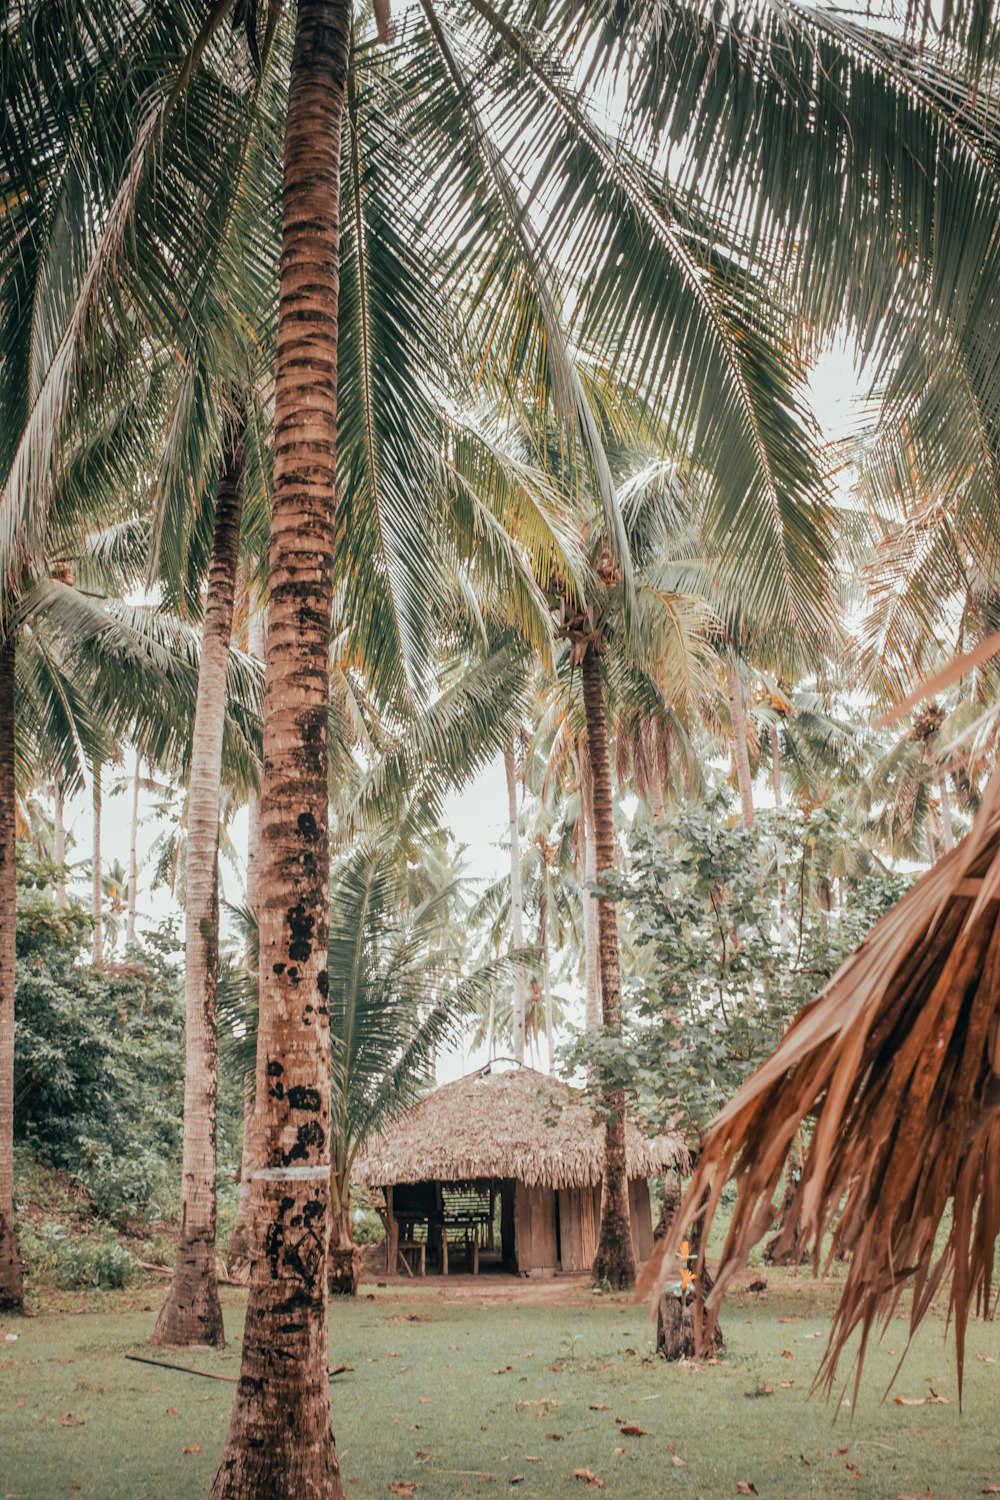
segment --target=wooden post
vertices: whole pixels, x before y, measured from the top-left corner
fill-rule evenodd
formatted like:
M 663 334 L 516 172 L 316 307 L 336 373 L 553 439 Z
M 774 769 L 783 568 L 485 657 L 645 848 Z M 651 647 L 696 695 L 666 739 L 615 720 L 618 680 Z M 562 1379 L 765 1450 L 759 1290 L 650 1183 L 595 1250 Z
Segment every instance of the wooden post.
M 393 1186 L 390 1184 L 383 1189 L 386 1202 L 386 1224 L 387 1228 L 386 1249 L 386 1269 L 389 1274 L 395 1274 L 397 1267 L 399 1232 L 398 1222 L 395 1217 L 393 1203 Z

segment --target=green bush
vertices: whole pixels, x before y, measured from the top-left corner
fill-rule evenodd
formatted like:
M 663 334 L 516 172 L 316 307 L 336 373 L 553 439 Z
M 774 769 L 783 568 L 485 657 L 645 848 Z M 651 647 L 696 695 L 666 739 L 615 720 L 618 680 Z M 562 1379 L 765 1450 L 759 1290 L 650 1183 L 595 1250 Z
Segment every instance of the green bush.
M 21 1248 L 33 1280 L 60 1290 L 95 1289 L 107 1290 L 125 1288 L 130 1286 L 138 1265 L 132 1254 L 120 1244 L 112 1231 L 106 1228 L 97 1238 L 71 1232 L 61 1223 L 45 1222 L 38 1231 L 22 1228 Z

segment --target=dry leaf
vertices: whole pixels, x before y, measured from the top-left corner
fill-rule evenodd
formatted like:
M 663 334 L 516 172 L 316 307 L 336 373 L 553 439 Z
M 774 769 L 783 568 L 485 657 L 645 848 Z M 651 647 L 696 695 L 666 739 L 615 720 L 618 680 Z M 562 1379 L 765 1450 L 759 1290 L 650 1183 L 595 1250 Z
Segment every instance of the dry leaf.
M 623 1455 L 625 1451 L 624 1447 L 620 1446 L 616 1446 L 612 1451 L 612 1456 L 618 1456 Z
M 591 1470 L 584 1468 L 578 1468 L 573 1471 L 573 1477 L 581 1480 L 585 1482 L 588 1489 L 599 1489 L 605 1487 L 604 1481 L 598 1478 Z
M 795 1383 L 794 1380 L 787 1380 L 780 1382 L 781 1389 L 788 1389 L 793 1387 Z
M 178 1414 L 177 1408 L 170 1407 L 166 1409 L 166 1415 L 169 1417 L 176 1417 Z
M 513 1367 L 509 1365 L 509 1366 L 497 1368 L 491 1372 L 495 1375 L 501 1375 L 511 1371 Z
M 397 1496 L 404 1497 L 411 1497 L 419 1487 L 418 1484 L 410 1482 L 392 1482 L 388 1487 L 390 1492 Z
M 203 1452 L 203 1446 L 200 1444 L 192 1444 L 191 1446 L 182 1446 L 182 1455 L 199 1454 Z
M 686 1466 L 685 1461 L 675 1453 L 671 1453 L 671 1459 L 673 1466 L 680 1468 Z
M 563 1435 L 556 1432 L 549 1432 L 545 1434 L 546 1439 L 554 1441 L 559 1441 L 563 1440 Z
M 644 1435 L 644 1429 L 634 1424 L 629 1423 L 627 1424 L 622 1424 L 619 1429 L 621 1435 L 632 1437 L 636 1437 Z
M 609 1403 L 591 1403 L 589 1409 L 593 1411 L 599 1411 L 610 1410 L 611 1408 Z
M 65 1428 L 73 1428 L 85 1425 L 85 1419 L 78 1417 L 71 1413 L 67 1413 L 60 1417 L 60 1425 Z
M 794 1355 L 792 1351 L 787 1349 L 781 1350 L 781 1357 L 787 1359 L 793 1359 Z
M 745 1495 L 758 1495 L 759 1493 L 755 1484 L 744 1480 L 739 1480 L 736 1486 L 738 1493 Z
M 509 1483 L 512 1485 L 516 1485 L 524 1482 L 525 1476 L 520 1474 L 511 1476 Z

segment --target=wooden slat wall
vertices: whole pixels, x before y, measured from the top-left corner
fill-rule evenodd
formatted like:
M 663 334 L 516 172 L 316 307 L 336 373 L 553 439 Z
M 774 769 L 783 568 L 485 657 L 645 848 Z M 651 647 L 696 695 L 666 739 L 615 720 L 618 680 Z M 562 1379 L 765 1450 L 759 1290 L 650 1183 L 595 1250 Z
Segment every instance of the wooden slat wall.
M 586 1271 L 591 1268 L 596 1252 L 596 1229 L 593 1192 L 588 1189 L 561 1189 L 558 1194 L 561 1265 L 563 1271 Z
M 558 1267 L 556 1228 L 556 1196 L 553 1190 L 541 1187 L 529 1188 L 518 1181 L 515 1192 L 515 1227 L 518 1269 L 521 1274 L 542 1271 L 554 1272 Z

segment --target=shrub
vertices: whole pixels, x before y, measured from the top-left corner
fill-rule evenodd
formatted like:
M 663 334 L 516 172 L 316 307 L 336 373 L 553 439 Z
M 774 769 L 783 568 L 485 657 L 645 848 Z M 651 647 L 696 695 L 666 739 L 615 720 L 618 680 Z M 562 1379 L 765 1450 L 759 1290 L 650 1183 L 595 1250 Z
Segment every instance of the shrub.
M 112 1231 L 106 1228 L 98 1237 L 70 1233 L 61 1223 L 45 1222 L 38 1231 L 22 1228 L 21 1247 L 33 1279 L 60 1290 L 95 1289 L 119 1289 L 130 1286 L 138 1264 L 132 1254 L 120 1244 Z

